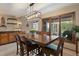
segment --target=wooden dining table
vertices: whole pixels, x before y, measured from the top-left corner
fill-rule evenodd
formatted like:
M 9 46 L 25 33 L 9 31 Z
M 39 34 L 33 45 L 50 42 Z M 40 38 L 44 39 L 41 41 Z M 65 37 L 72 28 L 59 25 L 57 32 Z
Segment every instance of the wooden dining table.
M 27 33 L 23 35 L 23 38 L 25 38 L 24 41 L 29 40 L 35 42 L 39 45 L 41 46 L 45 46 L 53 42 L 58 39 L 59 39 L 59 36 L 53 35 L 52 36 L 44 34 L 43 35 L 39 34 L 32 35 L 29 33 Z
M 31 33 L 27 33 L 19 35 L 23 38 L 23 41 L 31 41 L 36 43 L 40 46 L 38 47 L 43 47 L 42 48 L 49 44 L 50 44 L 56 40 L 59 39 L 59 36 L 53 35 L 52 36 L 45 34 L 36 34 L 32 35 Z M 21 54 L 25 55 L 23 53 Z M 42 51 L 41 53 L 43 54 Z M 24 51 L 20 51 L 22 52 Z M 41 48 L 39 48 L 39 49 L 40 49 Z

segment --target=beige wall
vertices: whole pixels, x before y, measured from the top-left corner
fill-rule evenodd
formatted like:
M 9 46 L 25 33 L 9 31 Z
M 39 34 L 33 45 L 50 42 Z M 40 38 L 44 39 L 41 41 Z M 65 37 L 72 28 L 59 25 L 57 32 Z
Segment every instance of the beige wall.
M 42 15 L 42 18 L 50 17 L 51 16 L 55 16 L 67 13 L 74 12 L 75 12 L 76 20 L 75 21 L 76 23 L 74 24 L 79 25 L 79 4 L 73 4 L 75 5 L 67 6 L 65 7 L 57 10 L 46 13 Z
M 26 33 L 30 32 L 30 31 L 32 27 L 32 22 L 38 20 L 39 31 L 41 31 L 42 23 L 41 19 L 35 19 L 27 21 L 26 18 L 23 17 L 21 18 L 20 19 L 22 23 L 22 25 L 21 30 L 26 32 Z M 29 26 L 27 27 L 26 25 L 28 22 Z

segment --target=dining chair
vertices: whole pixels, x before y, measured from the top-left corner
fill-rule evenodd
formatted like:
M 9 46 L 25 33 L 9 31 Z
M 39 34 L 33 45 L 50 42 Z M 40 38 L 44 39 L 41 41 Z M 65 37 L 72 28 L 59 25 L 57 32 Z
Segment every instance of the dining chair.
M 36 52 L 34 50 L 37 50 L 38 49 L 38 45 L 35 42 L 27 40 L 27 38 L 21 37 L 19 35 L 16 36 L 16 39 L 18 37 L 17 41 L 19 39 L 20 51 L 21 54 L 20 55 L 24 55 L 27 54 L 28 57 L 32 51 L 32 55 L 33 53 L 37 53 L 37 51 Z M 18 48 L 18 43 L 17 43 L 17 54 L 19 49 Z M 26 41 L 22 41 L 23 39 L 26 39 Z M 22 40 L 21 39 L 22 39 Z
M 16 41 L 17 47 L 17 53 L 16 51 L 17 56 L 19 53 L 21 56 L 24 55 L 24 51 L 23 44 L 24 44 L 22 40 L 21 42 L 21 38 L 18 34 L 14 37 L 16 37 Z
M 15 36 L 16 38 L 16 43 L 17 49 L 16 53 L 18 56 L 20 47 L 19 44 L 19 40 L 17 36 Z
M 44 47 L 42 49 L 43 54 L 47 55 L 48 57 L 50 55 L 59 56 L 60 52 L 62 57 L 63 53 L 63 49 L 64 43 L 64 38 L 58 38 L 58 42 L 59 40 L 58 45 L 52 43 L 48 45 L 47 45 Z
M 26 40 L 25 43 L 26 50 L 27 52 L 27 56 L 29 56 L 31 51 L 32 54 L 35 54 L 33 53 L 37 54 L 38 50 L 39 47 L 37 43 L 34 42 L 27 38 L 23 38 Z

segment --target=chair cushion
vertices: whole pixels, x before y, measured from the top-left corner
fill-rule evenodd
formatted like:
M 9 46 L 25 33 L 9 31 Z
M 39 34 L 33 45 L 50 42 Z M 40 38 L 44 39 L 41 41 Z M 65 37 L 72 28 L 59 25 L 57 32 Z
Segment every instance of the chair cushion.
M 49 49 L 57 50 L 57 45 L 53 44 L 50 44 L 45 47 Z
M 38 44 L 32 41 L 26 41 L 25 45 L 26 44 L 28 46 L 37 46 Z
M 35 42 L 31 41 L 30 40 L 31 44 L 37 44 Z

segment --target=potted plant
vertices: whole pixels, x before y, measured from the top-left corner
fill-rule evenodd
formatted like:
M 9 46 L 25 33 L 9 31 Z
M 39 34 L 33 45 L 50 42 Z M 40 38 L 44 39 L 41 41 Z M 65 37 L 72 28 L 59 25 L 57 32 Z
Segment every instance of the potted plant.
M 79 37 L 79 26 L 75 25 L 73 28 L 74 32 L 75 30 L 76 36 L 78 39 Z
M 76 24 L 73 28 L 73 29 L 75 32 L 79 32 L 79 26 L 76 26 Z
M 79 38 L 79 26 L 77 26 L 75 25 L 71 30 L 67 30 L 63 32 L 62 36 L 65 37 L 70 40 L 72 39 L 72 33 L 76 33 L 76 37 Z
M 68 39 L 69 40 L 73 39 L 72 38 L 72 31 L 71 30 L 67 30 L 63 32 L 62 36 Z
M 36 30 L 35 29 L 31 29 L 30 32 L 32 35 L 33 37 L 36 32 Z

